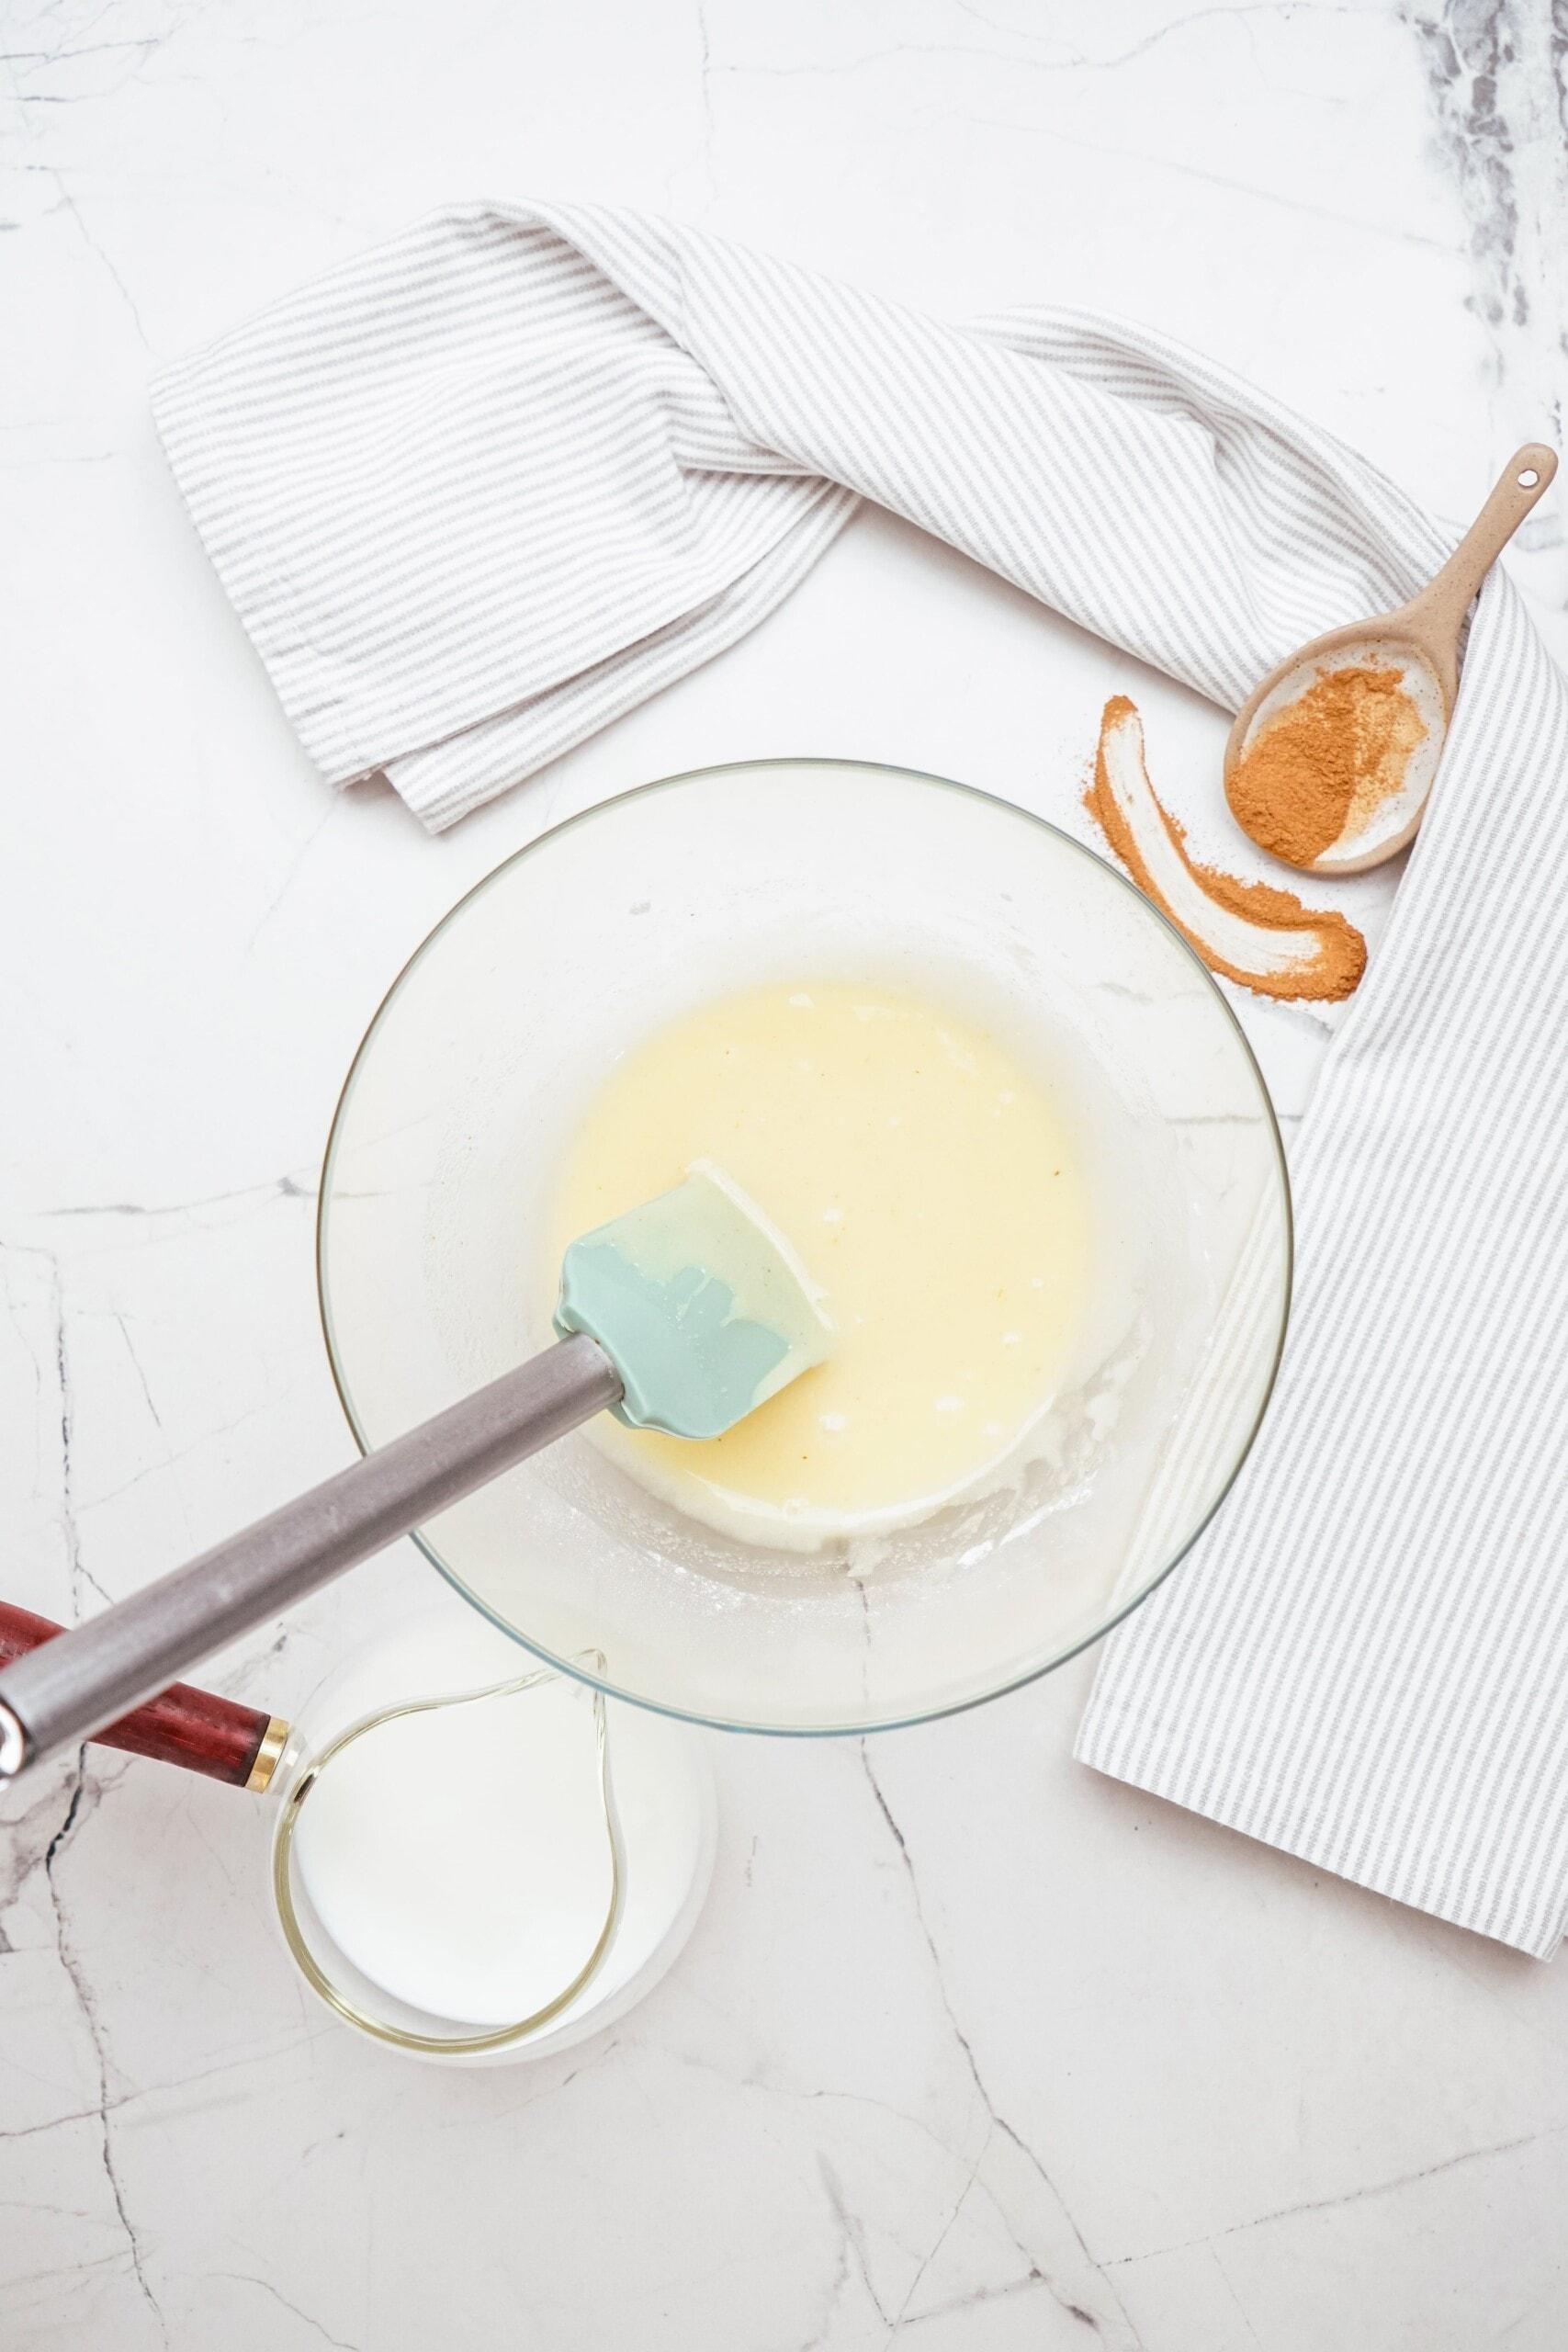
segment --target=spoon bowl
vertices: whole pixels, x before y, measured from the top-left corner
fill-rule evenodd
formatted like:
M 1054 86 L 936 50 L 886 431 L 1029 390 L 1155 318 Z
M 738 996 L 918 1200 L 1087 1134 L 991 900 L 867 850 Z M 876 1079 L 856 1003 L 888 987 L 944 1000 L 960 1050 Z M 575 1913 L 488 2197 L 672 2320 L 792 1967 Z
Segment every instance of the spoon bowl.
M 1457 693 L 1460 638 L 1472 603 L 1490 566 L 1556 475 L 1558 456 L 1546 445 L 1529 444 L 1514 453 L 1474 523 L 1447 562 L 1416 597 L 1392 612 L 1339 627 L 1302 646 L 1261 681 L 1235 717 L 1224 752 L 1224 784 L 1233 813 L 1248 836 L 1289 864 L 1324 875 L 1351 875 L 1382 864 L 1407 846 L 1419 828 L 1439 762 Z M 1338 837 L 1306 859 L 1290 856 L 1235 790 L 1240 763 L 1256 740 L 1314 684 L 1337 671 L 1367 668 L 1395 670 L 1424 729 L 1393 789 L 1383 790 L 1372 775 L 1350 797 Z

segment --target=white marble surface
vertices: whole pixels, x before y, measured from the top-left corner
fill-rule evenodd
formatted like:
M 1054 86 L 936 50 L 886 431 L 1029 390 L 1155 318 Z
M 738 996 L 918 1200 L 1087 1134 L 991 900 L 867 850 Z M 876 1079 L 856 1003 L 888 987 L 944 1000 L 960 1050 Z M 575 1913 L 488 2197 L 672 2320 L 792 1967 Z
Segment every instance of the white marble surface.
M 756 752 L 838 750 L 953 773 L 1043 807 L 1070 791 L 1101 695 L 1129 668 L 900 526 L 863 517 L 787 608 L 746 646 L 441 842 L 426 841 L 384 792 L 329 799 L 306 767 L 193 539 L 148 427 L 149 368 L 426 206 L 468 194 L 568 193 L 666 209 L 941 308 L 1065 299 L 1144 316 L 1215 351 L 1360 444 L 1441 514 L 1461 517 L 1515 440 L 1561 428 L 1568 207 L 1562 70 L 1545 0 L 1174 7 L 1166 0 L 4 0 L 0 96 L 0 641 L 6 648 L 0 1459 L 5 1592 L 62 1617 L 92 1610 L 348 1457 L 313 1316 L 310 1193 L 338 1078 L 389 974 L 465 885 L 564 811 L 649 774 Z M 713 1900 L 676 1973 L 610 2037 L 538 2066 L 473 2076 L 425 2070 L 354 2041 L 298 1989 L 267 1926 L 262 1806 L 156 1767 L 101 1756 L 11 1792 L 0 1848 L 0 2341 L 17 2352 L 636 2346 L 643 2352 L 1143 2346 L 1145 2352 L 1549 2352 L 1568 2335 L 1568 1978 L 1393 1907 L 1078 1770 L 1067 1753 L 1089 1667 L 962 1721 L 859 1746 L 717 1742 L 724 1831 Z M 406 1546 L 207 1675 L 287 1711 L 348 1638 L 428 1578 Z M 1568 586 L 1559 500 L 1530 524 L 1514 566 L 1562 650 Z M 1222 722 L 1188 695 L 1137 684 L 1170 760 L 1211 758 Z M 1316 1047 L 1288 1020 L 1268 1046 L 1283 1112 L 1300 1112 Z

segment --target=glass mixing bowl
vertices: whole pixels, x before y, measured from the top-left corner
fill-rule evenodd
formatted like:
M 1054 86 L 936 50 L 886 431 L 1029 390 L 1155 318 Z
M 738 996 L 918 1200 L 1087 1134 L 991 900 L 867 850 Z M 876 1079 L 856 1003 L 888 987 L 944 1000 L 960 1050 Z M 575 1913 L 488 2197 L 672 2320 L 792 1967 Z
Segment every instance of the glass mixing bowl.
M 544 1233 L 564 1146 L 617 1057 L 684 1009 L 750 984 L 834 978 L 907 989 L 993 1029 L 1046 1076 L 1080 1133 L 1097 1212 L 1092 1310 L 1033 1458 L 1013 1483 L 860 1551 L 804 1555 L 728 1540 L 656 1500 L 581 1432 L 434 1520 L 415 1539 L 441 1573 L 495 1623 L 562 1670 L 597 1651 L 604 1689 L 658 1709 L 725 1726 L 795 1734 L 858 1732 L 950 1713 L 1030 1680 L 1102 1634 L 1176 1565 L 1223 1498 L 1258 1431 L 1282 1346 L 1292 1271 L 1289 1192 L 1273 1111 L 1250 1048 L 1206 969 L 1150 902 L 1085 847 L 1017 807 L 931 776 L 852 762 L 779 759 L 694 773 L 629 792 L 544 835 L 476 887 L 424 941 L 388 993 L 354 1061 L 333 1124 L 321 1191 L 317 1264 L 332 1370 L 357 1442 L 378 1446 L 497 1375 L 551 1337 Z

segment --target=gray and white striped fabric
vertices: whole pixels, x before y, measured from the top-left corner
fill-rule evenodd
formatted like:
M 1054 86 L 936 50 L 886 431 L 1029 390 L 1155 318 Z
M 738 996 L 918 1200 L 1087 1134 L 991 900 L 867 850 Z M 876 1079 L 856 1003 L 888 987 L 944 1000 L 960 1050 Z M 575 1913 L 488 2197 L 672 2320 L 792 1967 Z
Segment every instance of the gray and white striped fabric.
M 1276 402 L 1158 335 L 1083 313 L 1033 309 L 954 326 L 670 224 L 598 209 L 534 205 L 448 211 L 340 269 L 167 372 L 155 390 L 158 423 L 204 541 L 309 752 L 333 784 L 380 769 L 428 826 L 446 825 L 742 636 L 790 591 L 864 497 L 911 518 L 1086 627 L 1234 707 L 1263 670 L 1307 635 L 1405 596 L 1445 552 L 1430 523 L 1373 469 Z M 1275 1409 L 1233 1499 L 1183 1569 L 1111 1642 L 1079 1740 L 1085 1760 L 1444 1917 L 1545 1954 L 1568 1916 L 1568 1566 L 1564 1554 L 1568 1257 L 1558 1173 L 1568 1152 L 1568 703 L 1506 581 L 1495 575 L 1479 603 L 1442 783 L 1377 958 L 1332 1049 L 1298 1158 L 1300 1259 L 1295 1328 Z
M 1266 1427 L 1228 1504 L 1190 1560 L 1115 1636 L 1077 1738 L 1082 1759 L 1367 1885 L 1544 1958 L 1568 1929 L 1568 1224 L 1563 1206 L 1568 1084 L 1568 694 L 1505 580 L 1494 577 L 1478 605 L 1443 775 L 1382 945 L 1321 1077 L 1294 1161 L 1299 1276 L 1293 1331 Z

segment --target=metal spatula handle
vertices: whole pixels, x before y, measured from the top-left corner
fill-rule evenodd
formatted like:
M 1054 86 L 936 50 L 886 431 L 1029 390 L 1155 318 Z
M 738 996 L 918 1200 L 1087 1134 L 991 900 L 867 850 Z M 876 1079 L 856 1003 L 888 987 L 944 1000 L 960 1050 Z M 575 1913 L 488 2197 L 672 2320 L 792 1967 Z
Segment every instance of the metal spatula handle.
M 576 1334 L 83 1625 L 33 1650 L 0 1670 L 0 1779 L 83 1739 L 164 1689 L 184 1669 L 376 1552 L 620 1399 L 622 1379 L 595 1340 Z

